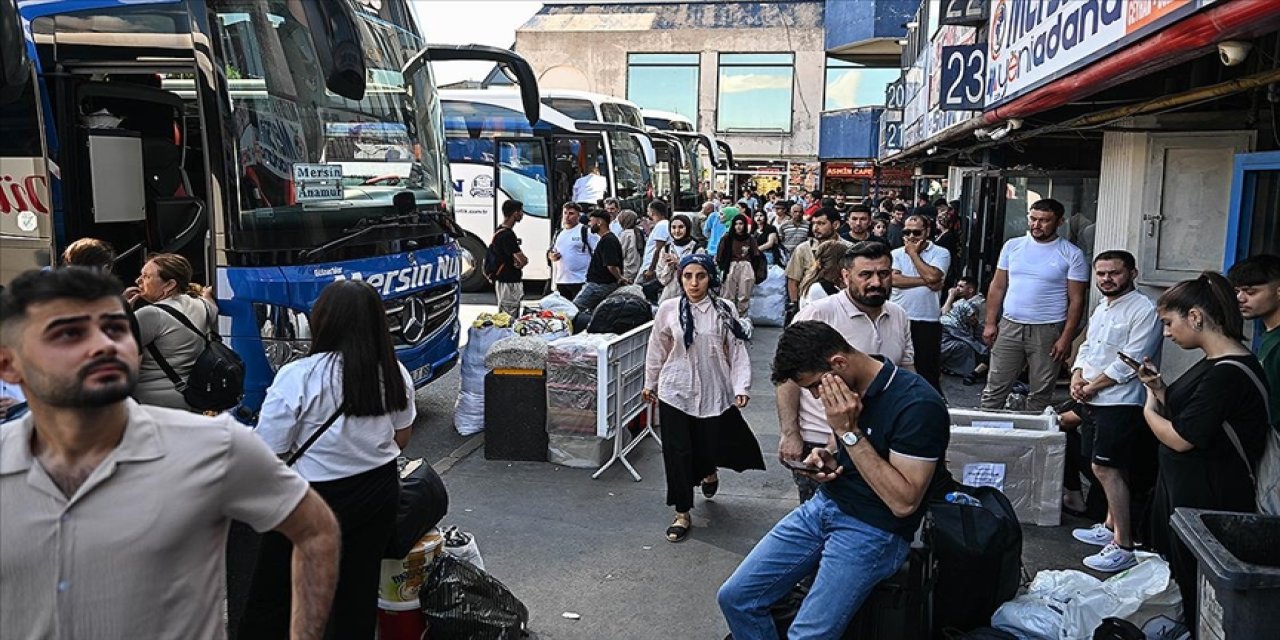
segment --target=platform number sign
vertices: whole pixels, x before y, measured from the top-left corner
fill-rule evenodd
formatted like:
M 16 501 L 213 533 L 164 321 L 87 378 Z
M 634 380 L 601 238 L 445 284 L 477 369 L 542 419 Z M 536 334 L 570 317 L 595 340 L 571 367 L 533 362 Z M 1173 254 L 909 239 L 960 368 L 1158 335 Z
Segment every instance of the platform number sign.
M 902 140 L 903 122 L 890 122 L 886 121 L 882 123 L 882 138 L 884 151 L 896 151 L 902 149 Z
M 989 0 L 943 0 L 939 23 L 945 25 L 953 25 L 970 26 L 979 25 L 987 21 Z
M 986 45 L 966 45 L 963 46 L 942 47 L 942 73 L 941 78 L 942 88 L 939 109 L 944 110 L 981 110 L 983 105 L 985 82 Z

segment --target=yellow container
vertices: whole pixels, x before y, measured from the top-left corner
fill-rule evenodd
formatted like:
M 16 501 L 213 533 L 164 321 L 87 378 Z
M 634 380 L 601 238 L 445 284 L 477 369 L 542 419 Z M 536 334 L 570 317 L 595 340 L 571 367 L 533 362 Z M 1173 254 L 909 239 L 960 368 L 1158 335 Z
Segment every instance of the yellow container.
M 415 545 L 407 557 L 401 560 L 383 560 L 379 593 L 380 600 L 392 603 L 417 603 L 419 592 L 426 578 L 426 571 L 436 556 L 441 552 L 443 539 L 439 531 L 433 528 Z

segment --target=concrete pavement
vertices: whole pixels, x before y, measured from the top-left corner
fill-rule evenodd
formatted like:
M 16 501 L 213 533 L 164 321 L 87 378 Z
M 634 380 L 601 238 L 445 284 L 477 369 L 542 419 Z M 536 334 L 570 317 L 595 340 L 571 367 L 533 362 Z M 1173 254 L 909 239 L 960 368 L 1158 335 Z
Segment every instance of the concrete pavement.
M 450 492 L 451 510 L 444 522 L 474 533 L 489 572 L 506 584 L 530 609 L 532 630 L 543 640 L 594 639 L 724 638 L 727 631 L 715 601 L 715 591 L 762 535 L 797 503 L 789 473 L 776 461 L 778 423 L 767 373 L 780 329 L 758 328 L 752 347 L 753 399 L 744 412 L 765 453 L 767 470 L 743 473 L 722 472 L 720 493 L 711 502 L 695 497 L 693 534 L 682 544 L 668 544 L 663 535 L 673 513 L 665 504 L 661 452 L 654 441 L 645 442 L 630 458 L 644 478 L 637 484 L 623 469 L 614 467 L 599 480 L 591 480 L 591 470 L 572 469 L 545 463 L 485 461 L 480 435 L 462 438 L 452 428 L 452 409 L 459 385 L 456 371 L 418 392 L 419 417 L 409 452 L 437 465 Z M 1024 527 L 1024 562 L 1030 574 L 1045 568 L 1081 568 L 1080 559 L 1097 549 L 1072 540 L 1069 527 L 1087 524 L 1071 518 L 1069 523 L 1055 528 Z M 963 387 L 950 378 L 946 394 L 955 406 L 975 406 L 980 387 Z M 463 315 L 469 320 L 492 303 L 492 294 L 465 298 Z M 580 615 L 575 621 L 562 616 L 564 612 Z

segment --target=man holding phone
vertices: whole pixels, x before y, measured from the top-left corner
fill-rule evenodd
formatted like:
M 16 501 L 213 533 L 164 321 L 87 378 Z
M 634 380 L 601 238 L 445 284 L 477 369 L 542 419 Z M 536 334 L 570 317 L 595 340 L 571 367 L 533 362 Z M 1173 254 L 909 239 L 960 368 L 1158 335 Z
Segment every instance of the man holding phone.
M 1107 522 L 1072 531 L 1076 540 L 1104 547 L 1100 552 L 1083 559 L 1087 567 L 1101 572 L 1118 572 L 1136 565 L 1131 510 L 1131 495 L 1142 495 L 1154 480 L 1155 445 L 1143 419 L 1144 390 L 1135 373 L 1146 357 L 1157 362 L 1162 339 L 1162 328 L 1153 301 L 1134 289 L 1137 272 L 1134 256 L 1126 251 L 1115 250 L 1098 253 L 1093 262 L 1095 284 L 1103 298 L 1090 317 L 1085 340 L 1079 350 L 1072 370 L 1071 397 L 1081 403 L 1082 431 L 1087 446 L 1092 445 L 1092 467 L 1108 501 Z
M 949 477 L 940 462 L 949 443 L 950 417 L 940 395 L 919 375 L 895 366 L 891 360 L 857 351 L 834 327 L 819 321 L 797 321 L 787 328 L 779 340 L 772 367 L 774 384 L 792 383 L 822 402 L 828 428 L 838 444 L 814 449 L 803 462 L 823 470 L 811 475 L 822 485 L 818 493 L 788 514 L 761 540 L 718 592 L 718 601 L 734 639 L 753 640 L 779 637 L 768 610 L 803 578 L 817 571 L 814 581 L 791 626 L 790 637 L 838 638 L 876 584 L 895 573 L 906 559 L 909 543 L 923 516 L 921 505 L 928 490 Z

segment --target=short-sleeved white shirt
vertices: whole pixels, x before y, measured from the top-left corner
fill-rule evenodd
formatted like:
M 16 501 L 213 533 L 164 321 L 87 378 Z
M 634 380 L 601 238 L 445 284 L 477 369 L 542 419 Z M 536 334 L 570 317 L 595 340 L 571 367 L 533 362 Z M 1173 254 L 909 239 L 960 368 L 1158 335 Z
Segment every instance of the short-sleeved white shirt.
M 280 369 L 266 395 L 256 430 L 258 434 L 276 454 L 282 455 L 296 450 L 334 414 L 343 398 L 341 356 L 334 353 L 321 353 L 287 364 Z M 411 427 L 416 417 L 413 382 L 406 368 L 397 362 L 408 397 L 406 409 L 377 416 L 341 416 L 312 445 L 294 465 L 294 469 L 304 478 L 312 482 L 342 479 L 377 468 L 394 460 L 400 452 L 393 439 L 396 430 Z
M 930 289 L 926 286 L 920 286 L 904 289 L 894 286 L 891 295 L 891 300 L 903 307 L 911 321 L 940 322 L 941 310 L 938 292 Z M 925 263 L 942 271 L 944 276 L 950 268 L 951 254 L 947 249 L 931 242 L 919 255 Z M 900 247 L 891 251 L 893 268 L 904 276 L 921 277 L 914 262 L 907 254 L 904 248 Z
M 225 548 L 230 520 L 241 520 L 260 532 L 278 528 L 309 491 L 307 483 L 287 467 L 246 427 L 225 416 L 211 417 L 127 401 L 128 421 L 120 442 L 69 499 L 57 486 L 32 453 L 33 414 L 0 427 L 0 638 L 7 640 L 44 640 L 56 638 L 171 638 L 221 640 L 227 636 L 222 618 L 225 586 Z
M 558 234 L 553 249 L 560 254 L 560 259 L 556 264 L 556 283 L 561 284 L 577 284 L 584 283 L 591 258 L 591 252 L 599 241 L 599 237 L 588 232 L 584 233 L 586 226 L 579 224 L 569 229 L 562 228 Z M 584 244 L 583 239 L 584 235 L 588 241 Z
M 1052 324 L 1065 321 L 1068 308 L 1067 281 L 1084 282 L 1089 281 L 1089 268 L 1082 252 L 1077 246 L 1060 237 L 1048 242 L 1038 242 L 1028 234 L 1005 243 L 1000 253 L 997 266 L 1008 272 L 1008 287 L 1003 304 L 1003 318 L 1023 324 Z
M 656 243 L 660 241 L 669 243 L 671 239 L 669 228 L 669 221 L 664 219 L 653 226 L 648 236 L 641 265 L 641 272 L 647 270 L 651 265 L 656 247 Z

